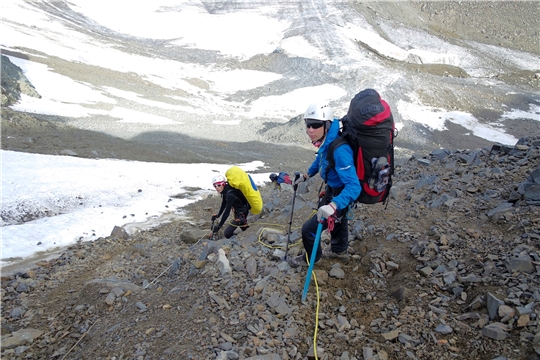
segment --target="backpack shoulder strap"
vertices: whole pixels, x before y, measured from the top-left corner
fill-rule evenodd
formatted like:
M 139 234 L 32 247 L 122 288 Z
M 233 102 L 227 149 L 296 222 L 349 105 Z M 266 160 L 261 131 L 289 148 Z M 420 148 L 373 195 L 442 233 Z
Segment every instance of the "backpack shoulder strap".
M 327 157 L 326 157 L 329 164 L 327 168 L 327 169 L 335 167 L 335 163 L 333 155 L 336 148 L 344 144 L 348 143 L 346 139 L 344 134 L 339 134 L 338 138 L 337 138 L 333 141 L 329 145 L 327 153 Z

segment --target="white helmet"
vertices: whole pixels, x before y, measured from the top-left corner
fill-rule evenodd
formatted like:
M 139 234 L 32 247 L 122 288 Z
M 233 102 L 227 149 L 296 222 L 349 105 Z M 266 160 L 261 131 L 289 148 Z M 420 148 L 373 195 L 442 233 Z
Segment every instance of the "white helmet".
M 221 174 L 217 174 L 219 175 L 214 176 L 212 180 L 212 184 L 221 183 L 225 183 L 227 182 L 226 177 Z
M 332 121 L 334 120 L 333 116 L 333 112 L 330 106 L 326 104 L 312 103 L 314 104 L 309 105 L 304 115 L 304 120 L 309 120 Z

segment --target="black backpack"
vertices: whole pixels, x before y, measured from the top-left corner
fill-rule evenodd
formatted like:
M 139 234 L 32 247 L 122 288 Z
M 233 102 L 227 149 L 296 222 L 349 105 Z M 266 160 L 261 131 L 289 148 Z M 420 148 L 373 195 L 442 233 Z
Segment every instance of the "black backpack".
M 366 89 L 356 94 L 351 101 L 348 113 L 341 119 L 342 127 L 338 138 L 330 144 L 327 155 L 329 167 L 335 167 L 333 155 L 335 149 L 342 144 L 348 143 L 353 151 L 353 158 L 361 187 L 361 192 L 356 201 L 361 203 L 372 204 L 386 201 L 392 184 L 392 176 L 394 172 L 394 147 L 393 142 L 397 132 L 390 107 L 380 96 L 375 89 Z

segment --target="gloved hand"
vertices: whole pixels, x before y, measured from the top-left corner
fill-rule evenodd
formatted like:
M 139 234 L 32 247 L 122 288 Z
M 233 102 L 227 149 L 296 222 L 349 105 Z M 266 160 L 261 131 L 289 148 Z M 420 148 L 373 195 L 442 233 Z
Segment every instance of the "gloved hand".
M 320 222 L 322 218 L 327 219 L 328 219 L 333 215 L 335 214 L 336 210 L 336 206 L 332 201 L 330 204 L 322 206 L 318 209 L 317 216 L 317 220 Z
M 213 214 L 211 218 L 211 220 L 212 222 L 216 220 L 218 217 L 218 215 L 217 214 Z
M 306 181 L 309 177 L 307 173 L 305 174 L 301 174 L 298 179 L 294 180 L 294 181 L 293 185 L 297 185 L 301 183 Z

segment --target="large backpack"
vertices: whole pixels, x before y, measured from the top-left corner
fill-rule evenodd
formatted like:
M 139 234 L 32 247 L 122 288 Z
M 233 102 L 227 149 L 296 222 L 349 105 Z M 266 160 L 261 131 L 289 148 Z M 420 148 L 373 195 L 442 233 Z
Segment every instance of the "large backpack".
M 278 178 L 277 183 L 280 184 L 284 183 L 288 184 L 292 184 L 292 182 L 289 175 L 288 174 L 284 172 L 280 172 L 278 175 Z
M 353 158 L 361 187 L 361 192 L 356 201 L 361 203 L 372 204 L 386 201 L 392 184 L 392 176 L 394 172 L 394 147 L 393 142 L 397 134 L 391 110 L 389 106 L 374 89 L 366 89 L 356 94 L 351 101 L 348 112 L 341 120 L 342 126 L 338 139 L 334 140 L 329 147 L 327 157 L 329 167 L 335 167 L 333 155 L 335 149 L 342 144 L 348 143 L 353 151 Z
M 242 169 L 236 166 L 233 166 L 226 171 L 225 176 L 229 185 L 234 188 L 240 190 L 246 199 L 250 206 L 250 211 L 254 214 L 259 214 L 262 210 L 263 206 L 263 202 L 261 194 L 256 185 L 253 181 L 251 177 Z

